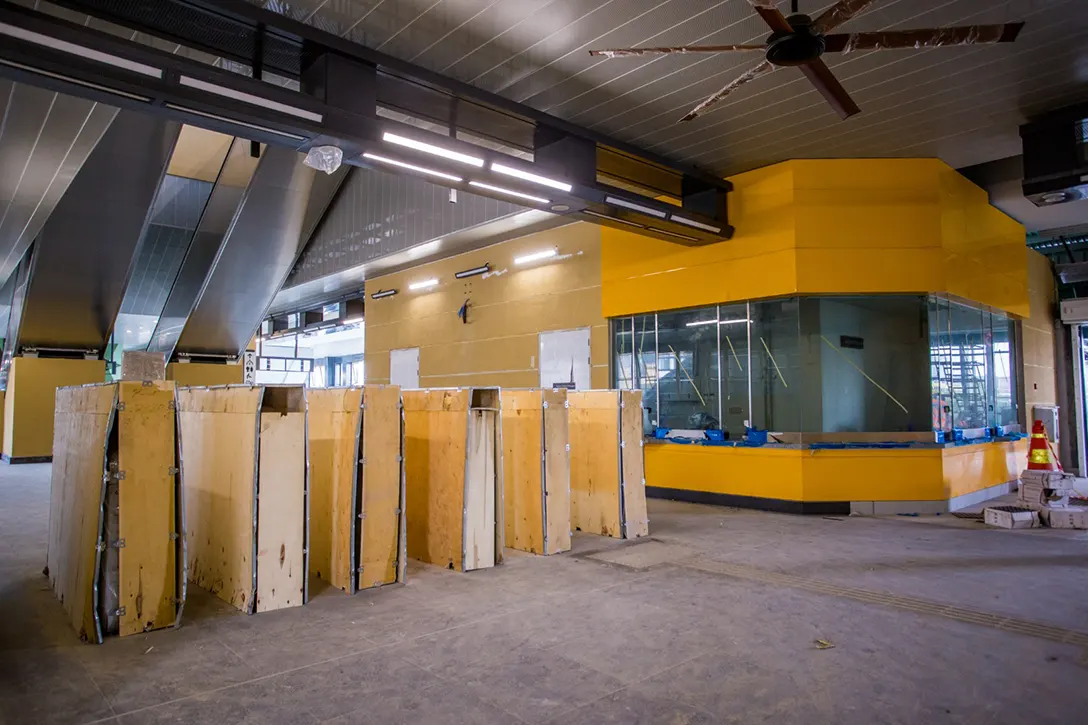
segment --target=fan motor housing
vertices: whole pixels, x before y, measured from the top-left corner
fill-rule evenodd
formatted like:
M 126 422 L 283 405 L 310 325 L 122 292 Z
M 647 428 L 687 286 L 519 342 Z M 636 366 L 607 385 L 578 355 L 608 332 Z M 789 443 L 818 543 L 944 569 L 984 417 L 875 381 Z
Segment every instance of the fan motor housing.
M 798 66 L 812 61 L 820 57 L 825 50 L 825 42 L 822 36 L 813 34 L 809 31 L 812 21 L 810 17 L 802 14 L 795 14 L 787 19 L 794 32 L 790 33 L 777 32 L 771 35 L 767 42 L 768 48 L 765 58 L 771 63 L 778 66 Z

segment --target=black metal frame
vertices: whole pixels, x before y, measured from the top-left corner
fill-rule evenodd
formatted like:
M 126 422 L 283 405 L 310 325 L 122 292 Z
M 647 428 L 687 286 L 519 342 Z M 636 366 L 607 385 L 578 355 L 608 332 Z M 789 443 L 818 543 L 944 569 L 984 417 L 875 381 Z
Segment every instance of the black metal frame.
M 510 201 L 511 197 L 467 184 L 472 178 L 548 199 L 539 208 L 688 245 L 711 244 L 732 237 L 725 197 L 733 185 L 703 170 L 684 165 L 414 65 L 239 0 L 157 0 L 153 4 L 115 0 L 60 0 L 59 5 L 249 66 L 258 74 L 276 73 L 301 82 L 298 92 L 69 22 L 0 0 L 0 22 L 162 71 L 160 78 L 8 35 L 0 45 L 0 76 L 121 106 L 154 111 L 191 124 L 258 141 L 304 150 L 327 143 L 342 148 L 346 163 L 400 173 L 414 173 L 360 158 L 369 150 L 457 176 L 461 183 L 421 174 L 430 182 Z M 412 154 L 381 141 L 387 130 L 455 150 L 465 150 L 487 162 L 479 174 L 432 155 Z M 545 176 L 560 175 L 573 186 L 570 193 L 485 173 L 494 161 Z M 534 163 L 457 139 L 457 130 L 535 152 Z M 450 135 L 435 134 L 377 116 L 379 105 L 450 129 Z M 652 212 L 645 213 L 606 201 L 606 197 L 628 201 Z M 679 208 L 657 198 L 663 195 L 681 201 Z M 599 179 L 618 179 L 623 189 L 603 183 Z M 225 90 L 213 94 L 203 83 Z

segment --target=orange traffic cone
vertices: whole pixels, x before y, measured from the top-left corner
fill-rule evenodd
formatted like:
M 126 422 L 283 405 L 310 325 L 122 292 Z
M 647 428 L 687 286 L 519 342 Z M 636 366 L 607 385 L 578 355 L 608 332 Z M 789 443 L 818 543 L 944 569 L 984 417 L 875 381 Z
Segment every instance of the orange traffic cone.
M 1039 470 L 1056 471 L 1060 470 L 1052 458 L 1048 439 L 1042 421 L 1036 420 L 1033 425 L 1029 443 L 1028 470 Z

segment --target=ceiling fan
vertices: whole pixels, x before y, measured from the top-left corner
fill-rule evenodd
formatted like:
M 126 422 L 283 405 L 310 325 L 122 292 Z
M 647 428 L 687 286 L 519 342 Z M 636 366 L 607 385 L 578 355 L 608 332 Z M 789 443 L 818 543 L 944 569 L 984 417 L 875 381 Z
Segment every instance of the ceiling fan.
M 792 0 L 791 16 L 786 17 L 777 9 L 776 0 L 747 0 L 773 31 L 764 44 L 657 47 L 590 50 L 591 55 L 609 58 L 682 53 L 718 53 L 736 51 L 765 51 L 765 60 L 748 70 L 694 108 L 681 121 L 691 121 L 704 113 L 740 87 L 783 66 L 797 66 L 844 121 L 861 111 L 821 58 L 824 53 L 890 49 L 919 49 L 931 47 L 1014 42 L 1025 23 L 1012 23 L 911 30 L 828 34 L 832 30 L 846 22 L 870 6 L 876 0 L 840 0 L 814 20 L 798 11 L 798 0 Z

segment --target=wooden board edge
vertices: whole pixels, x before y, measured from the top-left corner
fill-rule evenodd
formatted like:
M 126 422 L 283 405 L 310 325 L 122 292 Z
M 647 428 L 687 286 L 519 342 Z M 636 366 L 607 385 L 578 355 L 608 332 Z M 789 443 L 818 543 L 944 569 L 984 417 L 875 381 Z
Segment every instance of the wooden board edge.
M 118 389 L 115 385 L 113 400 L 107 423 L 103 448 L 103 476 L 101 477 L 96 546 L 92 585 L 92 598 L 91 605 L 95 635 L 95 643 L 100 645 L 103 641 L 102 626 L 99 611 L 99 582 L 105 549 L 110 544 L 106 539 L 106 516 L 107 480 L 111 473 L 109 465 L 109 452 L 113 429 L 117 422 Z

